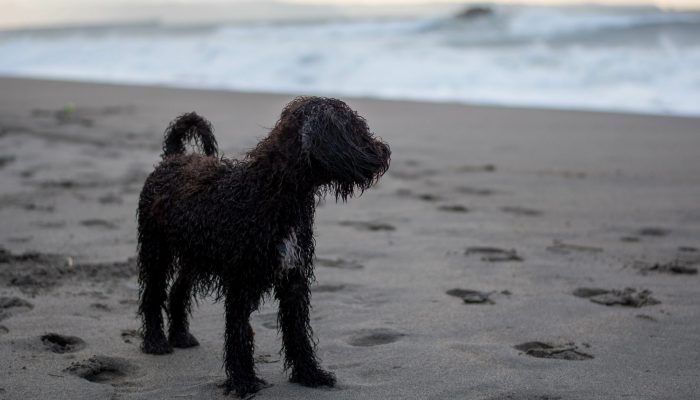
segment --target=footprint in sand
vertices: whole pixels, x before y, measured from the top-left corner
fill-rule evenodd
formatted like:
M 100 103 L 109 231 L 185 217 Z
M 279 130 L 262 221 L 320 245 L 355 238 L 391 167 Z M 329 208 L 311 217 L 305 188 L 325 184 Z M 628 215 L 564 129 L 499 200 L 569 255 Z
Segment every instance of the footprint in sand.
M 667 236 L 670 232 L 669 230 L 661 228 L 655 227 L 646 227 L 639 230 L 638 234 L 643 236 L 658 237 L 663 237 Z
M 486 164 L 484 165 L 466 165 L 456 168 L 456 172 L 464 173 L 487 172 L 496 172 L 496 166 L 492 164 Z
M 698 269 L 685 262 L 678 260 L 674 260 L 669 262 L 651 264 L 644 262 L 634 262 L 633 267 L 639 270 L 642 275 L 646 275 L 652 273 L 658 273 L 676 275 L 694 275 L 698 273 Z
M 322 284 L 324 285 L 320 285 L 312 286 L 311 290 L 315 293 L 332 293 L 341 291 L 345 289 L 347 285 L 343 284 Z
M 513 206 L 511 207 L 501 207 L 502 212 L 519 216 L 530 216 L 532 217 L 537 216 L 541 216 L 544 212 L 537 210 L 523 207 Z
M 480 196 L 485 197 L 494 195 L 499 193 L 498 191 L 486 188 L 479 188 L 471 187 L 461 186 L 454 189 L 458 192 L 462 194 L 474 196 Z
M 25 311 L 29 311 L 34 307 L 33 304 L 23 299 L 16 297 L 0 297 L 0 320 L 7 318 L 17 312 Z
M 557 344 L 547 343 L 534 341 L 524 343 L 514 346 L 514 348 L 529 356 L 540 358 L 557 359 L 575 361 L 593 359 L 593 356 L 580 350 L 577 345 L 573 343 Z
M 120 380 L 136 370 L 136 367 L 124 359 L 99 355 L 96 355 L 88 359 L 71 364 L 66 370 L 69 373 L 92 382 L 101 383 L 111 383 Z
M 562 254 L 569 254 L 573 252 L 594 253 L 599 253 L 604 252 L 602 248 L 598 247 L 582 245 L 566 243 L 559 240 L 554 240 L 552 245 L 547 247 L 546 250 L 553 253 Z
M 495 292 L 483 292 L 474 290 L 462 289 L 453 289 L 446 291 L 448 295 L 462 299 L 464 303 L 469 304 L 496 304 L 490 297 Z
M 135 341 L 138 342 L 142 339 L 142 335 L 139 330 L 133 329 L 125 329 L 127 330 L 122 330 L 120 335 L 124 343 L 131 343 Z
M 365 268 L 363 265 L 355 261 L 338 258 L 333 259 L 329 258 L 315 258 L 315 264 L 321 266 L 331 268 L 343 269 L 352 270 L 357 270 Z
M 493 262 L 521 262 L 525 260 L 513 249 L 507 250 L 494 247 L 477 246 L 473 247 L 469 247 L 466 249 L 464 254 L 468 256 L 473 255 L 480 255 L 482 261 Z
M 406 336 L 406 335 L 387 328 L 380 328 L 378 329 L 372 329 L 359 331 L 348 339 L 348 345 L 359 347 L 366 347 L 389 344 L 397 341 L 402 337 Z
M 341 221 L 339 224 L 342 226 L 352 227 L 358 230 L 367 231 L 394 231 L 396 228 L 392 225 L 386 223 L 366 221 Z
M 74 336 L 63 335 L 55 333 L 48 333 L 42 336 L 41 335 L 41 340 L 47 350 L 59 354 L 76 352 L 83 349 L 87 346 L 84 340 L 78 337 Z
M 489 398 L 488 400 L 560 400 L 564 399 L 560 396 L 553 395 L 531 394 L 516 394 L 507 394 L 501 395 L 494 397 Z
M 595 303 L 608 306 L 615 306 L 634 307 L 636 308 L 660 304 L 661 302 L 651 296 L 652 292 L 648 290 L 644 290 L 638 291 L 632 288 L 626 288 L 622 290 L 612 290 L 597 288 L 587 288 L 577 288 L 572 294 L 577 297 L 586 298 Z
M 446 205 L 441 205 L 436 208 L 440 211 L 456 213 L 466 213 L 470 211 L 468 208 L 463 205 L 457 204 L 450 204 Z
M 113 229 L 117 229 L 118 225 L 112 222 L 106 220 L 100 219 L 88 219 L 80 222 L 80 224 L 86 227 L 94 228 Z

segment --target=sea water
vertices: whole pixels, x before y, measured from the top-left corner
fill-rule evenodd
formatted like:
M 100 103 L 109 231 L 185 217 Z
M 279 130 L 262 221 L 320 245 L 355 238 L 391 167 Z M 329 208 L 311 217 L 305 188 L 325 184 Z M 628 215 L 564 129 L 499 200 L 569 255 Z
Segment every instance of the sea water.
M 517 106 L 618 111 L 659 114 L 700 115 L 700 11 L 666 11 L 652 7 L 604 7 L 598 6 L 552 7 L 492 5 L 473 12 L 423 8 L 420 14 L 337 15 L 285 20 L 260 18 L 188 23 L 186 19 L 173 23 L 156 20 L 123 23 L 32 29 L 7 29 L 0 31 L 0 75 L 201 88 L 227 89 L 260 92 L 279 92 Z

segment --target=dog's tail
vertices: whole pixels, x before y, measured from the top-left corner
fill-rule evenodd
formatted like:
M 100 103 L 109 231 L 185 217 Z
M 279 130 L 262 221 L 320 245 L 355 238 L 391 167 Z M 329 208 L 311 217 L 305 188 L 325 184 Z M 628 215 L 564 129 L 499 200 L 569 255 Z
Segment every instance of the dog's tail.
M 163 145 L 163 152 L 162 156 L 165 157 L 184 153 L 186 149 L 185 143 L 194 140 L 197 145 L 205 154 L 210 156 L 218 154 L 218 149 L 217 142 L 213 134 L 213 129 L 211 123 L 207 120 L 194 112 L 190 112 L 181 115 L 170 123 L 165 132 L 165 137 Z

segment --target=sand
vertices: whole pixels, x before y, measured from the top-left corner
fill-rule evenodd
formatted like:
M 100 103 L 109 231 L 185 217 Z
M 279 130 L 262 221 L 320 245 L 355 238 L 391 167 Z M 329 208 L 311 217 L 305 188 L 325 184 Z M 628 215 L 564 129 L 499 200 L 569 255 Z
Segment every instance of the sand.
M 323 365 L 337 373 L 339 384 L 335 389 L 309 389 L 288 382 L 282 370 L 273 300 L 253 315 L 258 373 L 273 385 L 256 398 L 315 399 L 694 399 L 700 389 L 700 154 L 700 119 L 604 113 L 504 108 L 355 99 L 346 99 L 393 148 L 392 166 L 378 187 L 345 204 L 327 201 L 318 207 L 316 277 L 312 317 Z M 200 298 L 191 326 L 202 346 L 163 356 L 141 354 L 136 311 L 138 288 L 135 277 L 136 201 L 144 178 L 158 160 L 163 128 L 176 114 L 194 109 L 212 120 L 220 146 L 228 156 L 239 156 L 265 134 L 290 96 L 13 79 L 0 79 L 0 323 L 0 399 L 127 399 L 222 398 L 222 305 Z

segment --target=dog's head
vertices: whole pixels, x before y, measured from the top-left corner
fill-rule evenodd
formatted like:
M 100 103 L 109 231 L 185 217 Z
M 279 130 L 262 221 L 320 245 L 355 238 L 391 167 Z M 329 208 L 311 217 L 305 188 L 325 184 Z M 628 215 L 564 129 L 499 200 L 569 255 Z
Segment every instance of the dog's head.
M 286 126 L 286 135 L 296 135 L 295 142 L 299 144 L 301 156 L 310 167 L 311 173 L 319 185 L 333 192 L 336 197 L 345 200 L 354 194 L 355 190 L 363 191 L 373 185 L 388 170 L 391 151 L 387 144 L 373 135 L 365 119 L 359 115 L 341 100 L 321 97 L 298 97 L 284 108 L 278 126 Z

